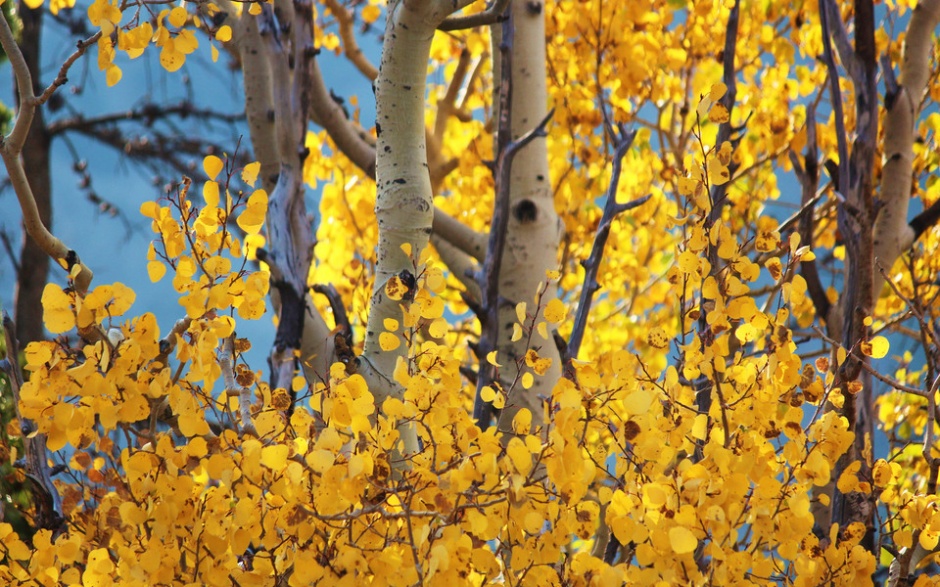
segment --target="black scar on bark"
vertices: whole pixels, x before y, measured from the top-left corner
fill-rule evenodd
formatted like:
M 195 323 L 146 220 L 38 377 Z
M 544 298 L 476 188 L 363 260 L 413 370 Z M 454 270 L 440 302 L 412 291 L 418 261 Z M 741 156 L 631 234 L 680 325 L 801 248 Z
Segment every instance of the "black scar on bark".
M 530 199 L 525 199 L 521 201 L 514 207 L 513 214 L 517 221 L 523 224 L 529 223 L 535 221 L 537 217 L 537 207 Z

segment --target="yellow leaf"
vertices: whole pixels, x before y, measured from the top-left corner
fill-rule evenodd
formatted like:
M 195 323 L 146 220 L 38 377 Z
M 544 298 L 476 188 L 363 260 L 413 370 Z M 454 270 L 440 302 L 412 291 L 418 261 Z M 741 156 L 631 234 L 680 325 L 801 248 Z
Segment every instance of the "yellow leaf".
M 72 298 L 57 285 L 53 283 L 47 283 L 43 291 L 41 300 L 43 307 L 43 319 L 46 327 L 52 334 L 59 334 L 75 328 L 75 315 L 72 306 Z
M 185 8 L 179 6 L 171 9 L 168 20 L 170 24 L 175 27 L 180 27 L 184 25 L 186 21 L 187 17 L 187 12 Z
M 872 469 L 872 475 L 875 487 L 885 487 L 892 481 L 893 477 L 891 466 L 883 459 L 879 459 L 875 463 Z
M 375 5 L 370 4 L 365 6 L 362 10 L 361 15 L 364 22 L 369 23 L 374 23 L 378 19 L 381 14 L 381 9 Z
M 690 530 L 684 527 L 677 526 L 669 529 L 669 538 L 670 544 L 674 552 L 678 554 L 686 554 L 695 551 L 698 545 L 698 541 Z
M 25 0 L 25 2 L 26 6 L 33 10 L 43 5 L 43 0 Z
M 562 322 L 565 318 L 567 314 L 567 309 L 562 301 L 556 298 L 551 299 L 545 307 L 544 313 L 545 319 L 550 322 L 556 324 Z
M 214 44 L 210 44 L 210 53 L 212 62 L 214 63 L 218 61 L 219 54 L 218 50 Z
M 647 336 L 647 342 L 652 346 L 656 348 L 663 349 L 668 348 L 669 344 L 669 339 L 664 329 L 658 327 L 654 327 L 649 332 Z
M 408 291 L 408 288 L 400 278 L 396 276 L 392 276 L 385 285 L 385 292 L 392 301 L 400 301 Z
M 430 324 L 428 328 L 428 332 L 432 338 L 442 338 L 449 330 L 449 325 L 447 321 L 442 319 L 437 319 Z
M 224 43 L 230 41 L 232 37 L 232 28 L 228 25 L 222 25 L 217 31 L 215 36 L 217 40 Z
M 207 155 L 203 161 L 203 167 L 206 174 L 209 177 L 210 181 L 214 181 L 223 168 L 223 163 L 221 159 L 214 155 Z M 216 183 L 216 188 L 218 187 Z
M 889 341 L 884 336 L 877 336 L 872 338 L 868 341 L 861 344 L 861 349 L 864 354 L 875 359 L 879 359 L 885 357 L 889 350 Z
M 521 383 L 524 389 L 530 389 L 534 382 L 534 376 L 531 372 L 527 372 L 522 375 L 521 379 Z
M 140 207 L 140 213 L 147 218 L 156 219 L 159 213 L 159 207 L 156 202 L 151 201 L 147 201 L 142 203 Z
M 379 335 L 379 343 L 382 350 L 387 351 L 391 351 L 396 349 L 400 346 L 401 342 L 400 338 L 396 335 L 388 332 L 384 332 Z
M 709 120 L 715 123 L 727 123 L 730 117 L 727 108 L 723 105 L 719 103 L 715 103 L 711 108 L 709 112 Z
M 532 457 L 530 452 L 521 439 L 517 437 L 512 437 L 509 441 L 506 451 L 513 465 L 520 474 L 527 475 L 531 469 L 532 465 Z M 513 424 L 515 427 L 516 421 L 514 418 Z M 544 519 L 539 516 L 540 520 Z
M 202 191 L 204 200 L 206 203 L 207 207 L 214 208 L 219 207 L 220 197 L 219 184 L 214 181 L 208 181 L 203 185 L 203 189 Z M 206 163 L 204 160 L 204 167 L 206 167 Z
M 258 175 L 260 171 L 260 162 L 253 162 L 246 165 L 241 173 L 241 177 L 244 182 L 252 186 L 256 183 Z
M 289 447 L 286 445 L 273 445 L 263 447 L 261 453 L 261 463 L 273 471 L 283 471 L 286 467 L 289 454 Z
M 521 408 L 513 418 L 513 428 L 516 433 L 521 434 L 528 434 L 531 427 L 532 415 L 529 409 L 525 408 Z
M 497 351 L 494 350 L 487 354 L 486 359 L 488 363 L 494 366 L 499 367 L 503 366 L 497 362 Z
M 306 457 L 305 460 L 307 464 L 313 471 L 321 474 L 326 472 L 334 464 L 335 458 L 335 454 L 329 450 L 321 449 L 311 451 Z
M 50 347 L 50 343 L 40 342 L 30 342 L 24 351 L 27 368 L 32 367 L 38 367 L 49 361 L 52 357 L 52 352 Z
M 527 317 L 526 310 L 527 306 L 526 302 L 519 302 L 515 307 L 516 316 L 520 324 L 525 322 Z
M 108 87 L 112 87 L 120 81 L 122 77 L 122 70 L 118 66 L 111 64 L 106 71 L 106 83 Z
M 261 14 L 262 10 L 261 3 L 251 3 L 249 7 L 249 14 L 255 16 Z
M 653 394 L 641 387 L 623 399 L 623 403 L 624 407 L 628 414 L 635 415 L 646 414 L 653 402 Z
M 386 330 L 393 332 L 399 329 L 399 323 L 397 319 L 391 318 L 384 318 L 383 324 Z
M 681 271 L 685 273 L 693 273 L 698 271 L 699 263 L 698 256 L 688 250 L 685 250 L 679 256 L 678 261 L 678 265 Z

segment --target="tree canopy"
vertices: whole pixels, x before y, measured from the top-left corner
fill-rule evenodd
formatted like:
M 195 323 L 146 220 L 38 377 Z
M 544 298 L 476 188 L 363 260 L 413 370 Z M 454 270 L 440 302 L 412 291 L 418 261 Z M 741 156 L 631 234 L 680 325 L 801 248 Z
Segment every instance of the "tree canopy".
M 0 40 L 16 82 L 16 106 L 0 147 L 10 186 L 19 200 L 27 242 L 19 255 L 16 323 L 6 316 L 0 515 L 0 579 L 11 585 L 739 585 L 933 585 L 939 544 L 940 233 L 938 0 L 778 2 L 742 0 L 492 0 L 155 1 L 65 0 L 3 0 Z M 143 264 L 152 282 L 170 280 L 180 302 L 176 316 L 155 315 L 126 283 L 97 283 L 92 269 L 115 260 L 83 257 L 82 242 L 62 242 L 50 220 L 48 145 L 59 123 L 172 174 L 174 185 L 139 208 L 154 236 Z M 147 52 L 172 74 L 203 52 L 214 66 L 241 70 L 244 112 L 234 117 L 217 111 L 210 95 L 179 105 L 156 103 L 122 117 L 62 122 L 48 108 L 77 63 L 90 59 L 110 87 Z M 184 115 L 246 124 L 243 144 L 216 145 L 158 121 Z M 367 95 L 338 97 L 321 62 L 331 52 L 374 89 L 375 120 L 359 114 Z M 75 52 L 51 69 L 40 66 L 38 34 L 51 18 L 74 23 Z M 249 321 L 269 322 L 276 335 L 265 364 L 238 330 Z M 128 142 L 118 122 L 139 121 L 153 140 Z M 376 64 L 360 45 L 376 37 L 383 45 Z M 59 274 L 46 281 L 48 260 Z

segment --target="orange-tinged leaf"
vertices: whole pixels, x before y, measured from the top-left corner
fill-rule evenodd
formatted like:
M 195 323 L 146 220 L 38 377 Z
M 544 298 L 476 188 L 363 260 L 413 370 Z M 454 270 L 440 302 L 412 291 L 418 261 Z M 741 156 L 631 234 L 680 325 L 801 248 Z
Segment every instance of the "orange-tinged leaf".
M 373 23 L 381 16 L 381 10 L 377 5 L 369 4 L 362 8 L 361 15 L 364 22 L 369 23 Z
M 869 341 L 861 343 L 861 349 L 862 353 L 875 359 L 880 359 L 886 356 L 889 350 L 890 346 L 888 339 L 883 336 L 874 336 Z

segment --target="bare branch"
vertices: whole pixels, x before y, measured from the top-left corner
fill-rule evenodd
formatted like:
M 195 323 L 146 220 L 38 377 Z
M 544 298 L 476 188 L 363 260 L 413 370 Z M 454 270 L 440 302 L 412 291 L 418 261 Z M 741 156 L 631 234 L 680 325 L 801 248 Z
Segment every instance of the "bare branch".
M 605 206 L 597 228 L 595 237 L 590 254 L 581 264 L 585 269 L 585 275 L 573 328 L 568 342 L 566 362 L 577 358 L 586 328 L 593 298 L 599 287 L 596 279 L 613 221 L 619 214 L 643 204 L 650 199 L 650 195 L 622 204 L 617 203 L 616 196 L 620 181 L 624 157 L 628 153 L 636 134 L 634 130 L 615 135 L 613 163 L 611 177 L 606 194 Z
M 494 2 L 481 12 L 469 15 L 452 16 L 447 18 L 437 29 L 441 31 L 454 31 L 496 24 L 502 22 L 506 17 L 504 14 L 511 0 L 494 0 Z
M 359 46 L 353 30 L 353 13 L 340 4 L 339 0 L 325 0 L 326 5 L 337 21 L 344 54 L 355 67 L 370 81 L 375 80 L 378 74 L 378 70 L 366 56 Z
M 8 22 L 4 18 L 0 18 L 0 42 L 9 59 L 17 81 L 17 90 L 20 100 L 20 107 L 13 129 L 9 135 L 0 139 L 0 151 L 23 214 L 23 224 L 28 234 L 41 249 L 67 271 L 74 284 L 76 290 L 81 296 L 87 292 L 93 277 L 92 271 L 81 262 L 77 253 L 49 232 L 42 222 L 33 193 L 20 158 L 20 154 L 35 111 L 41 103 L 34 94 L 32 77 L 22 53 L 16 43 Z M 80 45 L 79 51 L 84 52 Z

